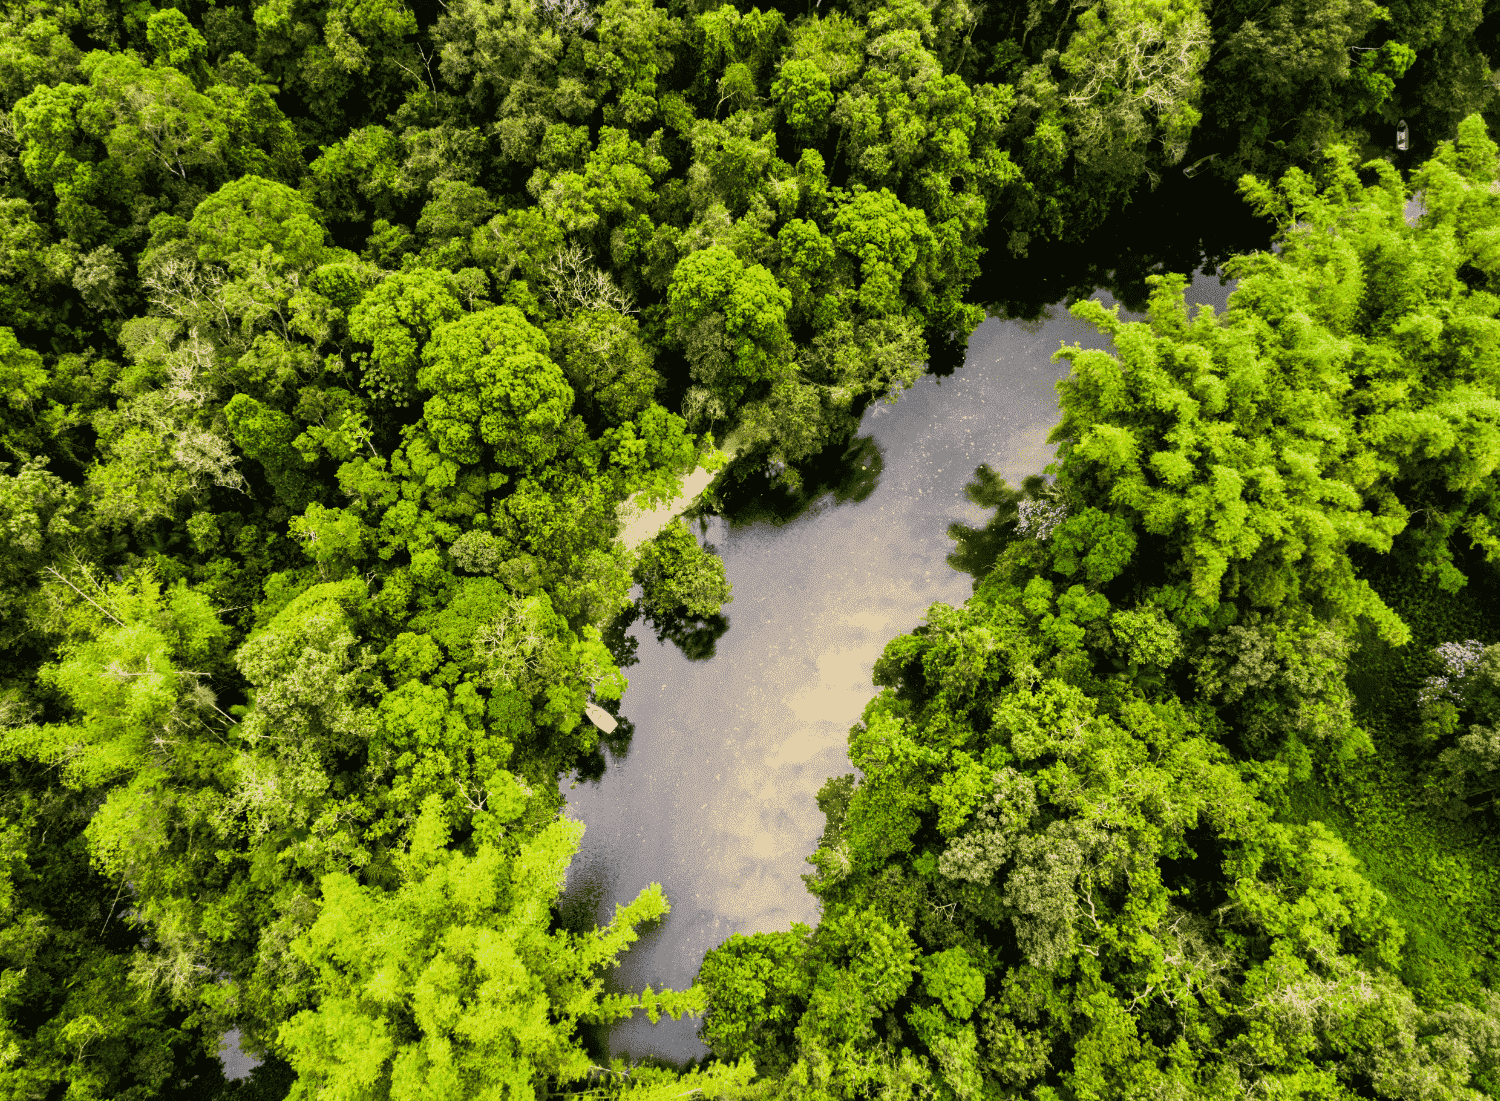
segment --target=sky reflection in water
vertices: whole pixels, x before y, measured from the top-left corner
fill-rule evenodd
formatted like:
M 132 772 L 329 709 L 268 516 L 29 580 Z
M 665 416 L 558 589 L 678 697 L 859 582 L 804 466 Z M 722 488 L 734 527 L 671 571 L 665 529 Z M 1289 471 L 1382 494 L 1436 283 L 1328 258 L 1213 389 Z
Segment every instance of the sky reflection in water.
M 1109 348 L 1109 340 L 1059 307 L 1041 323 L 988 320 L 973 334 L 964 367 L 944 381 L 926 376 L 894 405 L 878 404 L 865 414 L 860 435 L 873 437 L 885 461 L 876 488 L 864 501 L 835 503 L 830 496 L 790 523 L 735 526 L 713 517 L 705 534 L 724 557 L 735 600 L 726 610 L 730 625 L 711 660 L 689 661 L 673 643 L 659 643 L 649 625 L 636 623 L 640 662 L 626 670 L 630 683 L 621 710 L 636 726 L 626 757 L 610 759 L 602 781 L 563 786 L 572 814 L 588 826 L 569 877 L 565 904 L 603 923 L 650 881 L 661 882 L 673 909 L 667 919 L 637 942 L 610 983 L 612 990 L 690 986 L 706 952 L 735 932 L 777 931 L 818 920 L 817 904 L 799 879 L 824 824 L 814 796 L 827 777 L 848 772 L 846 734 L 873 693 L 870 672 L 886 641 L 918 625 L 933 601 L 960 605 L 971 592 L 971 578 L 947 566 L 949 522 L 982 523 L 986 516 L 962 494 L 976 466 L 985 461 L 1014 484 L 1051 461 L 1045 438 L 1056 420 L 1055 384 L 1069 366 L 1049 359 L 1062 342 Z M 607 1041 L 612 1056 L 660 1055 L 678 1061 L 706 1054 L 693 1019 L 651 1025 L 641 1015 L 615 1028 Z M 1186 299 L 1222 308 L 1229 292 L 1215 277 L 1197 277 Z

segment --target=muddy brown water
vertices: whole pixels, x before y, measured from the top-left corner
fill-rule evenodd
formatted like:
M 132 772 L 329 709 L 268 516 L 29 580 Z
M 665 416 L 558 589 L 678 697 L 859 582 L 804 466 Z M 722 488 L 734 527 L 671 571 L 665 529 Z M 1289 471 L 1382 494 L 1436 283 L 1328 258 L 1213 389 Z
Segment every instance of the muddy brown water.
M 792 521 L 737 523 L 710 516 L 702 535 L 723 557 L 735 598 L 725 611 L 729 624 L 709 660 L 692 660 L 641 622 L 631 628 L 640 648 L 620 710 L 636 727 L 625 756 L 610 759 L 599 782 L 562 782 L 570 813 L 588 827 L 565 891 L 565 904 L 603 923 L 648 883 L 661 882 L 673 910 L 629 951 L 610 981 L 610 989 L 683 988 L 693 983 L 705 953 L 734 933 L 787 930 L 793 922 L 818 923 L 818 904 L 799 879 L 824 824 L 814 796 L 827 777 L 849 772 L 846 735 L 873 693 L 870 670 L 888 639 L 918 626 L 931 603 L 961 604 L 971 592 L 971 577 L 947 566 L 950 522 L 982 523 L 987 517 L 962 492 L 978 464 L 986 462 L 1013 483 L 1043 469 L 1053 455 L 1045 439 L 1058 418 L 1055 385 L 1069 367 L 1050 358 L 1062 343 L 1109 349 L 1110 340 L 1057 306 L 1040 322 L 988 319 L 972 336 L 964 366 L 947 379 L 925 377 L 894 404 L 871 407 L 860 426 L 880 455 L 875 489 L 861 501 L 821 500 Z M 708 1053 L 691 1018 L 652 1025 L 640 1014 L 605 1037 L 610 1055 L 684 1060 Z M 1231 288 L 1199 274 L 1186 299 L 1222 310 Z

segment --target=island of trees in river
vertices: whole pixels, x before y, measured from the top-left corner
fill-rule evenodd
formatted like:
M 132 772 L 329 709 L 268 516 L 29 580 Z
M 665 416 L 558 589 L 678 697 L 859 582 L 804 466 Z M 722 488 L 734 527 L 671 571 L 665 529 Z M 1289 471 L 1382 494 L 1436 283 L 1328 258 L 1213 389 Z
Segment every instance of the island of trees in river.
M 0 1091 L 6 1098 L 680 1098 L 1472 1098 L 1500 1096 L 1495 794 L 1500 774 L 1500 631 L 1493 560 L 1500 556 L 1500 162 L 1487 129 L 1496 16 L 1474 0 L 847 1 L 762 7 L 697 0 L 182 0 L 6 0 L 0 37 L 0 533 L 0 776 Z M 582 827 L 560 813 L 559 775 L 604 767 L 596 705 L 617 713 L 631 616 L 689 633 L 730 596 L 721 564 L 678 525 L 636 553 L 616 539 L 624 499 L 661 500 L 733 430 L 738 449 L 709 500 L 769 468 L 787 486 L 850 437 L 866 404 L 955 365 L 986 309 L 1018 315 L 1068 296 L 1117 352 L 1071 350 L 1050 474 L 1011 488 L 982 467 L 971 491 L 994 519 L 952 532 L 975 593 L 887 646 L 848 754 L 859 771 L 823 787 L 827 825 L 806 880 L 823 907 L 819 927 L 729 939 L 685 991 L 606 992 L 608 968 L 669 902 L 650 884 L 604 928 L 571 928 L 556 901 Z M 611 1064 L 590 1036 L 633 1013 L 698 1014 L 712 1057 L 693 1067 Z M 1186 309 L 1179 274 L 1208 254 L 1241 281 L 1226 312 Z M 213 1054 L 231 1026 L 265 1062 L 250 1079 L 226 1084 Z M 1127 325 L 1084 295 L 1101 283 L 1150 313 Z

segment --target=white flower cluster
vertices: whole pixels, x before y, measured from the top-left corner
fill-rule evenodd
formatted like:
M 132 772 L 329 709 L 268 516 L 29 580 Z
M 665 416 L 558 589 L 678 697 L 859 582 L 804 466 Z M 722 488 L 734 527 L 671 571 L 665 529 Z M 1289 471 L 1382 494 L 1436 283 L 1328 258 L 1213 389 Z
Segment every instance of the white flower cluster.
M 1019 517 L 1017 523 L 1017 533 L 1025 535 L 1029 535 L 1041 542 L 1046 541 L 1058 525 L 1065 519 L 1067 514 L 1065 506 L 1060 503 L 1043 500 L 1022 500 L 1018 507 Z
M 1419 694 L 1419 704 L 1426 706 L 1443 699 L 1457 700 L 1461 695 L 1469 673 L 1479 662 L 1487 648 L 1484 643 L 1474 640 L 1441 644 L 1433 652 L 1443 663 L 1445 670 L 1443 674 L 1427 678 Z

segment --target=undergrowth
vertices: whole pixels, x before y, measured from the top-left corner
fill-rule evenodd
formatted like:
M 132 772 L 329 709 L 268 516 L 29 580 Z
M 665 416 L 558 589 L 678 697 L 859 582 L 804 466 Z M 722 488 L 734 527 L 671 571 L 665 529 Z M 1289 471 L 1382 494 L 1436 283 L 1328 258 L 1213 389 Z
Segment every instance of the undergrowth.
M 1439 669 L 1431 651 L 1441 642 L 1477 639 L 1489 644 L 1500 640 L 1500 578 L 1483 562 L 1468 562 L 1471 582 L 1457 593 L 1444 593 L 1399 552 L 1368 563 L 1365 576 L 1412 630 L 1412 642 L 1401 648 L 1388 647 L 1369 632 L 1351 662 L 1348 682 L 1355 696 L 1355 718 L 1370 734 L 1375 752 L 1350 762 L 1320 761 L 1312 778 L 1292 787 L 1285 813 L 1296 821 L 1320 820 L 1338 832 L 1391 903 L 1407 932 L 1403 979 L 1422 1002 L 1433 1006 L 1452 999 L 1473 1000 L 1482 988 L 1500 981 L 1500 842 L 1492 809 L 1457 817 L 1446 804 L 1432 799 L 1424 782 L 1435 748 L 1424 744 L 1418 731 L 1417 694 L 1424 679 Z

